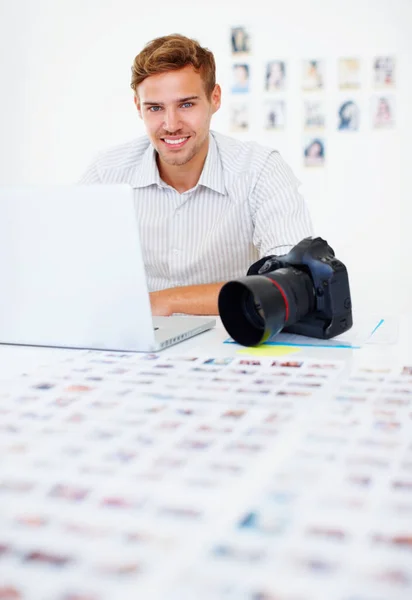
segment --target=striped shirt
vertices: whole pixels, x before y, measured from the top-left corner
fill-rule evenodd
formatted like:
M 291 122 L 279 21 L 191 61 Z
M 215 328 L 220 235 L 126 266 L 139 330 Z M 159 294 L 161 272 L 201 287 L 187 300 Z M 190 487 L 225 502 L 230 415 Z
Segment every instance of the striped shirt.
M 273 254 L 284 254 L 303 238 L 312 235 L 312 226 L 307 206 L 298 191 L 299 182 L 277 151 L 253 142 L 244 142 L 210 131 L 208 152 L 199 181 L 192 189 L 181 193 L 161 180 L 156 162 L 156 152 L 146 136 L 114 148 L 100 155 L 83 176 L 80 183 L 127 183 L 133 187 L 143 255 L 149 290 L 154 291 L 172 287 L 225 281 L 245 275 L 250 265 L 261 257 Z

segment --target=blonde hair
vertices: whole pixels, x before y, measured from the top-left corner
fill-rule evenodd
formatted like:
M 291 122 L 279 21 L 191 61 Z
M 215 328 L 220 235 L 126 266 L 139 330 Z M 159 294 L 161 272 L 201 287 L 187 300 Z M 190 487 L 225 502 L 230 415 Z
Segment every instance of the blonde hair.
M 137 87 L 143 80 L 152 75 L 180 69 L 188 65 L 192 65 L 196 72 L 200 73 L 205 87 L 206 95 L 210 98 L 216 83 L 216 69 L 213 53 L 206 48 L 201 47 L 197 41 L 178 34 L 174 34 L 166 36 L 160 37 L 148 42 L 140 53 L 135 58 L 132 67 L 131 87 L 137 95 Z

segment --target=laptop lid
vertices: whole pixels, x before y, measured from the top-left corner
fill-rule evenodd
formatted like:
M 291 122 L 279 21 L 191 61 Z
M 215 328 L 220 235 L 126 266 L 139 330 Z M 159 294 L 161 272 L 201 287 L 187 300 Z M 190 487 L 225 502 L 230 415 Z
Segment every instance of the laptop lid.
M 126 184 L 113 185 L 0 187 L 0 343 L 25 344 L 68 347 L 150 351 L 157 349 L 138 231 L 132 188 Z

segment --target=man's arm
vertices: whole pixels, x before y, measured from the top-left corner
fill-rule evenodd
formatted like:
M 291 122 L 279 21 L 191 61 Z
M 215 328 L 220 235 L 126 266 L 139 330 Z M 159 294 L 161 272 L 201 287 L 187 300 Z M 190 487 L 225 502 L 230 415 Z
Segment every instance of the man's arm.
M 153 316 L 168 316 L 174 313 L 181 313 L 195 315 L 218 315 L 218 297 L 220 290 L 225 282 L 170 288 L 150 293 L 150 299 Z
M 271 255 L 279 255 L 289 252 L 292 247 L 304 238 L 313 235 L 313 227 L 308 208 L 305 201 L 298 190 L 300 183 L 289 166 L 277 152 L 272 152 L 262 170 L 250 197 L 251 212 L 254 225 L 253 243 L 258 249 L 260 257 Z
M 88 168 L 83 174 L 78 182 L 80 184 L 98 184 L 102 183 L 101 180 L 100 174 L 99 174 L 97 166 L 95 161 L 95 163 L 91 164 Z

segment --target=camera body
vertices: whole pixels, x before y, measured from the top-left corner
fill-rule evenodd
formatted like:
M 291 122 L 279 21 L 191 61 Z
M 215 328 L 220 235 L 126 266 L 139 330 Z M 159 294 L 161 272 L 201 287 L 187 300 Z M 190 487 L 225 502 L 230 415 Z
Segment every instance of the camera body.
M 297 273 L 302 271 L 310 277 L 313 287 L 313 309 L 293 324 L 286 324 L 282 331 L 323 339 L 328 339 L 347 331 L 353 325 L 352 314 L 352 308 L 348 275 L 345 265 L 336 258 L 333 250 L 326 241 L 319 237 L 315 238 L 307 237 L 292 248 L 289 253 L 279 256 L 267 256 L 254 263 L 247 272 L 247 276 L 258 275 L 276 279 L 276 271 L 280 269 L 292 269 Z

